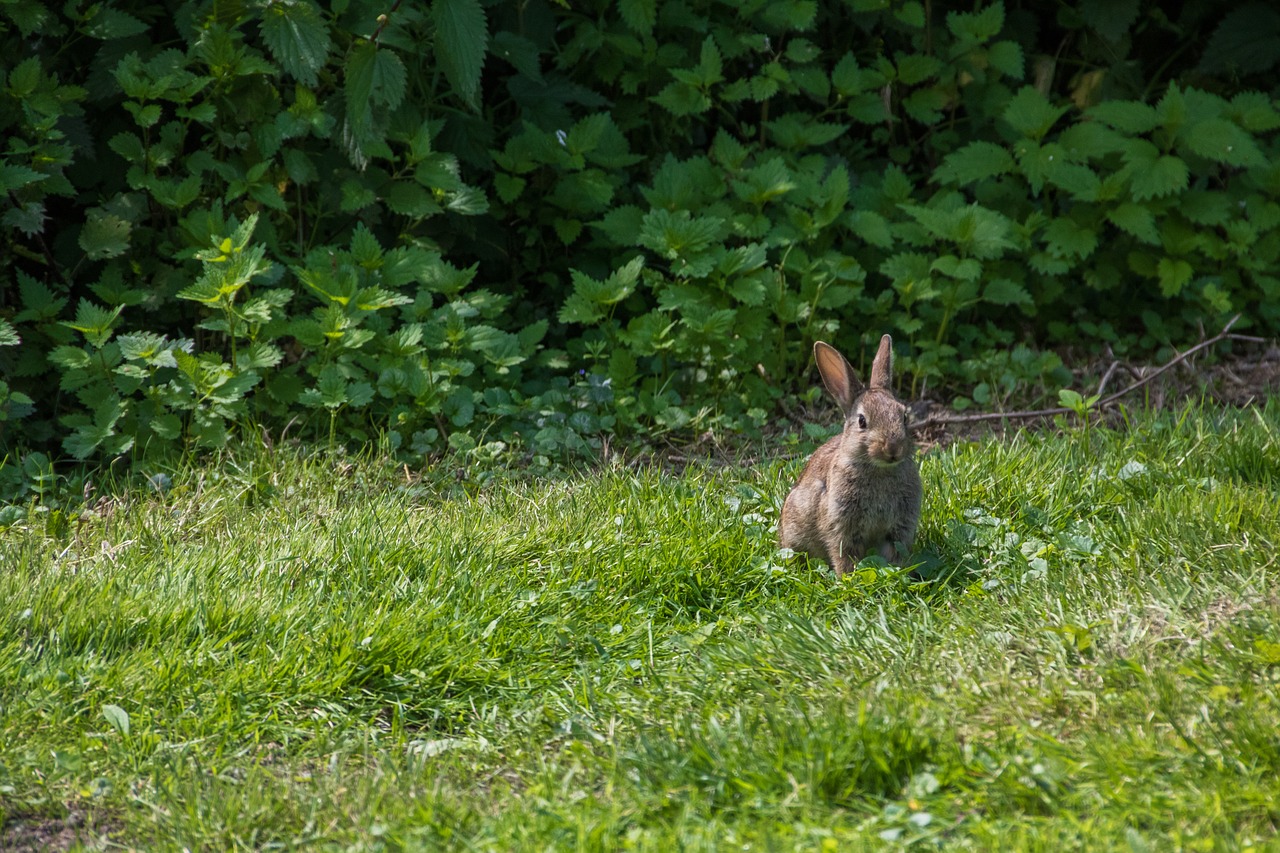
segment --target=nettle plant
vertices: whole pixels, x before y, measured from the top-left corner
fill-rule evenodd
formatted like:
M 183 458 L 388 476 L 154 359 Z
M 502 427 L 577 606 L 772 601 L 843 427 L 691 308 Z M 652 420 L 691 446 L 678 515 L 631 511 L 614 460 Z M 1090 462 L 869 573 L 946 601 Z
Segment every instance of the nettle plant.
M 25 346 L 0 360 L 21 387 L 3 386 L 5 418 L 32 417 L 25 438 L 36 445 L 58 437 L 65 452 L 81 459 L 224 446 L 238 425 L 265 424 L 362 442 L 383 436 L 391 448 L 429 453 L 492 407 L 508 407 L 523 364 L 536 350 L 547 324 L 511 321 L 511 296 L 474 285 L 478 267 L 448 263 L 438 237 L 448 238 L 458 221 L 487 211 L 485 193 L 465 181 L 459 158 L 434 144 L 443 122 L 424 119 L 424 109 L 437 96 L 476 101 L 484 32 L 482 10 L 439 3 L 426 18 L 413 9 L 389 23 L 381 3 L 342 3 L 325 12 L 310 2 L 250 4 L 207 13 L 194 3 L 179 6 L 171 21 L 150 20 L 155 10 L 103 8 L 27 14 L 8 5 L 2 12 L 25 37 L 57 40 L 92 51 L 92 78 L 84 87 L 63 82 L 81 69 L 42 52 L 0 76 L 0 124 L 7 132 L 0 178 L 12 204 L 4 213 L 5 239 L 45 273 L 42 279 L 18 269 L 14 311 L 0 332 Z M 447 80 L 439 87 L 417 47 L 433 34 Z M 95 199 L 69 227 L 50 227 L 74 197 Z M 40 379 L 51 364 L 59 375 L 56 387 Z M 96 138 L 71 133 L 89 122 Z
M 818 11 L 810 6 L 750 18 L 759 32 L 713 30 L 652 98 L 692 137 L 706 139 L 706 154 L 664 159 L 632 204 L 616 204 L 587 226 L 619 261 L 633 253 L 644 262 L 575 270 L 559 319 L 588 326 L 582 340 L 609 354 L 605 368 L 621 393 L 638 386 L 641 401 L 655 389 L 697 389 L 723 411 L 746 411 L 759 418 L 807 366 L 808 346 L 818 336 L 873 340 L 883 328 L 899 333 L 914 393 L 960 378 L 974 390 L 956 402 L 1001 405 L 1017 387 L 1035 386 L 1047 397 L 1070 378 L 1057 355 L 1029 350 L 1024 341 L 1080 344 L 1082 339 L 1152 350 L 1242 310 L 1257 310 L 1252 322 L 1276 326 L 1277 113 L 1273 98 L 1252 91 L 1225 97 L 1172 83 L 1155 105 L 1120 98 L 1094 104 L 1106 75 L 1095 71 L 1076 80 L 1072 104 L 1051 101 L 1041 81 L 1027 86 L 1028 61 L 1001 3 L 945 16 L 945 29 L 931 25 L 918 3 L 884 12 L 877 3 L 853 4 L 855 22 L 913 45 L 865 60 L 851 51 L 835 57 L 813 41 Z M 1134 20 L 1086 20 L 1095 33 L 1118 41 Z M 1244 25 L 1231 16 L 1223 25 L 1229 36 Z
M 605 432 L 761 428 L 789 392 L 811 387 L 810 346 L 822 337 L 855 355 L 884 331 L 895 333 L 910 393 L 961 393 L 960 404 L 1003 405 L 1020 395 L 1052 396 L 1067 377 L 1051 345 L 1085 343 L 1151 352 L 1243 310 L 1240 328 L 1279 329 L 1276 100 L 1241 83 L 1269 86 L 1278 58 L 1248 48 L 1275 16 L 1248 3 L 1185 2 L 1174 17 L 1153 0 L 1065 5 L 1048 18 L 1018 6 L 852 0 L 836 4 L 691 1 L 483 4 L 475 0 L 179 3 L 164 10 L 120 0 L 84 6 L 0 3 L 0 48 L 24 59 L 0 71 L 0 412 L 6 440 L 85 459 L 221 448 L 244 427 L 338 444 L 375 442 L 412 460 L 447 449 L 495 455 L 516 448 L 550 458 L 591 449 Z

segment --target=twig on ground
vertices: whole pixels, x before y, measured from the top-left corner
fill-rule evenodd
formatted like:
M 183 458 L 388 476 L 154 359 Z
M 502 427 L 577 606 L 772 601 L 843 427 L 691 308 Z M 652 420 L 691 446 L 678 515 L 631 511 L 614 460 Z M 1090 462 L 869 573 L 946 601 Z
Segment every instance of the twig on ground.
M 1230 330 L 1241 317 L 1237 313 L 1217 335 L 1202 342 L 1177 356 L 1159 368 L 1126 387 L 1099 400 L 1093 408 L 1101 409 L 1151 382 L 1156 378 L 1200 351 L 1224 340 L 1235 340 L 1260 343 L 1266 340 L 1250 336 L 1231 334 Z M 981 413 L 969 415 L 945 415 L 938 417 L 931 417 L 912 425 L 912 429 L 920 429 L 931 425 L 965 423 L 999 420 L 1026 419 L 1072 413 L 1073 409 L 1062 407 L 1054 407 L 1045 409 L 1008 412 Z M 1112 372 L 1110 368 L 1100 385 L 1100 392 Z

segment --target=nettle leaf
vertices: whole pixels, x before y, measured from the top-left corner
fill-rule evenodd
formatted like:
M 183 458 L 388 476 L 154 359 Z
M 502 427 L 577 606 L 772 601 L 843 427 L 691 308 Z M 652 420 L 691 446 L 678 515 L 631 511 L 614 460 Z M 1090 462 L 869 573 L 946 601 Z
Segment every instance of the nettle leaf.
M 1054 218 L 1044 230 L 1044 236 L 1050 253 L 1056 257 L 1065 258 L 1074 257 L 1082 259 L 1091 254 L 1097 248 L 1098 236 L 1093 229 L 1083 227 L 1068 217 L 1063 216 Z
M 1160 121 L 1159 115 L 1154 107 L 1140 102 L 1112 100 L 1102 102 L 1091 107 L 1086 111 L 1087 115 L 1124 133 L 1133 135 L 1148 133 L 1159 125 Z
M 932 177 L 933 181 L 945 185 L 957 185 L 962 186 L 1012 172 L 1015 165 L 1013 157 L 1005 147 L 988 142 L 979 141 L 970 143 L 948 154 L 941 165 L 935 170 Z
M 93 209 L 89 213 L 77 241 L 90 260 L 102 260 L 120 256 L 129 249 L 132 224 L 121 217 L 106 213 L 100 209 Z
M 657 13 L 656 0 L 619 0 L 618 11 L 623 20 L 632 30 L 641 35 L 650 35 L 656 23 Z
M 757 206 L 762 206 L 770 201 L 782 197 L 797 187 L 786 164 L 781 157 L 775 157 L 754 167 L 732 185 L 735 193 L 742 200 Z
M 1227 115 L 1250 133 L 1264 133 L 1280 128 L 1280 114 L 1270 97 L 1260 92 L 1241 92 L 1231 99 Z
M 1013 41 L 1004 40 L 996 43 L 990 47 L 987 53 L 988 61 L 991 67 L 1008 77 L 1018 80 L 1023 79 L 1025 72 L 1024 54 L 1020 45 Z
M 640 232 L 645 216 L 644 212 L 638 207 L 633 205 L 625 205 L 611 209 L 603 218 L 591 223 L 591 227 L 600 231 L 612 242 L 620 246 L 637 245 L 637 237 Z
M 1191 265 L 1185 260 L 1165 257 L 1159 260 L 1156 270 L 1162 294 L 1167 297 L 1177 296 L 1192 278 L 1194 271 Z
M 605 316 L 604 307 L 618 303 L 633 293 L 644 263 L 644 256 L 637 256 L 602 281 L 598 281 L 577 270 L 570 270 L 574 290 L 570 298 L 562 308 L 559 317 L 562 322 L 594 323 Z
M 902 102 L 903 108 L 913 119 L 926 124 L 933 124 L 942 120 L 944 110 L 950 101 L 949 95 L 939 87 L 929 87 L 913 90 Z
M 487 21 L 480 0 L 432 0 L 431 12 L 436 28 L 434 55 L 450 84 L 466 103 L 474 109 L 478 109 L 481 77 L 488 43 Z
M 21 339 L 16 330 L 6 319 L 0 317 L 0 346 L 16 346 L 21 344 Z
M 686 210 L 672 212 L 664 209 L 654 209 L 644 216 L 638 238 L 639 244 L 669 259 L 690 255 L 705 249 L 712 241 L 721 238 L 725 221 L 714 216 L 694 217 Z
M 935 260 L 930 269 L 934 272 L 938 272 L 948 277 L 963 280 L 976 280 L 982 275 L 982 266 L 980 262 L 972 258 L 961 259 L 953 255 L 945 255 Z
M 776 120 L 768 122 L 766 126 L 774 142 L 782 148 L 797 150 L 807 147 L 824 145 L 842 136 L 848 129 L 849 125 L 828 123 L 814 120 L 806 115 L 789 113 Z
M 67 299 L 58 296 L 44 283 L 19 270 L 17 274 L 19 292 L 23 309 L 13 318 L 14 322 L 48 321 L 56 317 L 67 303 Z
M 1268 161 L 1250 134 L 1231 121 L 1219 117 L 1197 122 L 1183 134 L 1187 147 L 1196 154 L 1211 160 L 1238 168 L 1267 166 Z
M 43 202 L 32 201 L 13 207 L 6 211 L 0 219 L 0 224 L 16 229 L 29 237 L 43 232 L 47 216 Z
M 681 117 L 703 113 L 712 108 L 712 102 L 708 95 L 697 87 L 686 82 L 677 80 L 670 83 L 651 99 L 674 116 Z
M 870 76 L 859 68 L 857 61 L 852 53 L 846 53 L 835 65 L 832 70 L 831 83 L 834 89 L 842 96 L 848 98 L 862 93 L 873 87 L 873 82 Z
M 345 69 L 345 93 L 348 100 L 348 112 L 353 108 L 366 108 L 370 103 L 393 109 L 397 108 L 403 100 L 406 89 L 406 72 L 403 62 L 394 51 L 366 42 L 361 42 L 353 48 Z
M 66 326 L 80 332 L 94 346 L 101 349 L 112 336 L 112 329 L 124 306 L 118 305 L 113 309 L 108 309 L 98 306 L 83 298 L 78 305 L 75 318 L 70 321 L 62 321 L 61 325 Z
M 1043 137 L 1066 111 L 1066 107 L 1055 107 L 1050 104 L 1043 94 L 1031 86 L 1024 86 L 1010 100 L 1002 116 L 1017 131 L 1030 138 L 1038 140 Z
M 1079 11 L 1086 24 L 1108 41 L 1117 42 L 1127 34 L 1138 17 L 1140 4 L 1138 0 L 1082 0 Z
M 1056 143 L 1051 143 L 1040 148 L 1038 155 L 1040 159 L 1039 168 L 1041 173 L 1047 181 L 1067 192 L 1075 199 L 1085 201 L 1097 200 L 1101 182 L 1097 175 L 1088 166 L 1071 162 L 1068 158 L 1066 150 Z
M 0 193 L 6 193 L 37 182 L 45 180 L 50 176 L 21 165 L 0 163 Z
M 970 13 L 952 12 L 947 14 L 947 27 L 956 38 L 961 43 L 979 44 L 987 41 L 996 36 L 1004 26 L 1005 14 L 1004 4 L 998 0 L 979 11 Z
M 1098 121 L 1081 121 L 1069 128 L 1058 137 L 1059 144 L 1077 161 L 1098 158 L 1124 150 L 1128 137 Z
M 847 225 L 850 230 L 871 245 L 886 249 L 891 248 L 894 242 L 891 228 L 887 219 L 877 212 L 868 210 L 855 210 L 850 212 L 847 221 Z
M 1206 75 L 1234 71 L 1243 76 L 1274 70 L 1280 53 L 1280 12 L 1269 3 L 1255 2 L 1242 4 L 1228 12 L 1208 40 L 1197 70 Z
M 341 368 L 335 364 L 330 364 L 323 369 L 317 378 L 315 387 L 304 390 L 299 396 L 299 401 L 312 408 L 324 407 L 335 410 L 353 402 L 351 398 L 351 390 Z M 369 399 L 372 400 L 372 389 L 370 388 Z
M 896 58 L 897 62 L 897 74 L 899 81 L 906 85 L 913 86 L 924 82 L 937 74 L 943 66 L 942 60 L 928 54 L 908 53 L 899 53 Z
M 1137 201 L 1163 197 L 1181 192 L 1187 188 L 1189 172 L 1184 160 L 1171 155 L 1161 155 L 1156 146 L 1144 139 L 1131 139 L 1126 147 L 1124 158 L 1126 165 L 1124 170 L 1130 180 L 1132 196 Z
M 81 346 L 64 346 L 55 347 L 49 355 L 49 361 L 58 366 L 68 370 L 75 370 L 87 368 L 91 362 L 91 354 Z
M 1161 242 L 1153 213 L 1147 206 L 1131 202 L 1126 202 L 1108 211 L 1107 218 L 1120 229 L 1149 244 L 1157 245 Z
M 1226 224 L 1234 214 L 1234 205 L 1230 197 L 1225 192 L 1204 190 L 1193 190 L 1184 194 L 1179 200 L 1178 211 L 1190 221 L 1199 225 L 1218 226 Z
M 285 71 L 307 86 L 315 86 L 318 81 L 318 72 L 324 67 L 331 45 L 327 23 L 316 6 L 308 0 L 278 0 L 267 5 L 261 25 L 262 40 Z
M 995 305 L 1008 306 L 1028 306 L 1033 304 L 1034 300 L 1023 284 L 1004 278 L 998 278 L 988 282 L 982 293 L 982 300 Z
M 147 24 L 133 16 L 114 8 L 95 5 L 96 13 L 89 18 L 84 29 L 85 33 L 94 38 L 106 41 L 125 38 L 146 32 L 149 28 Z

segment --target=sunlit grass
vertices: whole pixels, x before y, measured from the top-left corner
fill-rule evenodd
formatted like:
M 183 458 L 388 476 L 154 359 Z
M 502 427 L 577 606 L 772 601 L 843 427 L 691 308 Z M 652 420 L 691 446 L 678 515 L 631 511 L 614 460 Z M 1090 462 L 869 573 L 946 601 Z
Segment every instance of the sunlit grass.
M 1280 408 L 1136 417 L 1128 428 L 961 444 L 923 457 L 926 497 L 917 574 L 868 565 L 837 583 L 829 572 L 781 561 L 771 539 L 777 506 L 801 461 L 752 469 L 614 470 L 533 482 L 516 478 L 408 483 L 393 470 L 316 458 L 260 460 L 181 474 L 166 494 L 136 495 L 65 525 L 34 509 L 0 539 L 0 817 L 7 833 L 76 811 L 84 843 L 194 849 L 465 847 L 484 849 L 873 848 L 914 842 L 953 848 L 1232 848 L 1276 844 L 1280 807 L 1280 600 L 1275 553 L 1280 534 Z

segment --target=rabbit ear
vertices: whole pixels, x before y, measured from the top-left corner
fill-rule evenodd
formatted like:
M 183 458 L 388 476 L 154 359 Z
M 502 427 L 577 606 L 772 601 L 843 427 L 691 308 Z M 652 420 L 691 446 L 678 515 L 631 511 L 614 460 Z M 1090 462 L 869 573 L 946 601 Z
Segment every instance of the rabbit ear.
M 892 340 L 890 335 L 884 334 L 881 339 L 878 350 L 873 362 L 870 377 L 869 387 L 878 389 L 891 390 L 893 361 Z
M 855 399 L 862 390 L 862 386 L 855 376 L 851 364 L 833 347 L 821 341 L 815 343 L 814 350 L 815 359 L 825 386 L 844 412 L 848 413 L 852 409 Z

